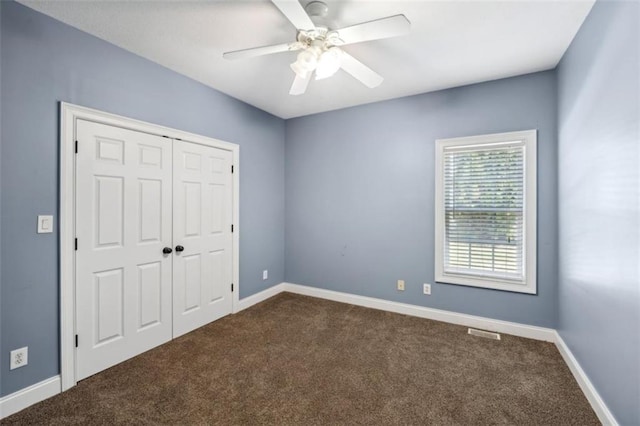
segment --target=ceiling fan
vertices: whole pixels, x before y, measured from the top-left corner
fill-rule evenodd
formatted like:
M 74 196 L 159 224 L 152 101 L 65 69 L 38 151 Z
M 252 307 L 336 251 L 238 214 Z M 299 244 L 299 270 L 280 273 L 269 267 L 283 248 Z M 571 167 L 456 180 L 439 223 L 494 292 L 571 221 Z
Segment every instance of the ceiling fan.
M 316 80 L 330 77 L 341 68 L 369 88 L 377 87 L 384 80 L 381 76 L 339 47 L 344 45 L 405 35 L 409 33 L 410 23 L 406 17 L 401 14 L 366 22 L 335 30 L 323 24 L 329 8 L 322 1 L 311 1 L 305 8 L 296 0 L 271 0 L 274 4 L 297 29 L 297 36 L 295 42 L 272 45 L 227 52 L 222 55 L 226 59 L 233 60 L 291 51 L 300 51 L 295 62 L 290 65 L 296 75 L 289 93 L 294 96 L 304 94 L 313 74 Z M 314 24 L 312 17 L 318 24 Z

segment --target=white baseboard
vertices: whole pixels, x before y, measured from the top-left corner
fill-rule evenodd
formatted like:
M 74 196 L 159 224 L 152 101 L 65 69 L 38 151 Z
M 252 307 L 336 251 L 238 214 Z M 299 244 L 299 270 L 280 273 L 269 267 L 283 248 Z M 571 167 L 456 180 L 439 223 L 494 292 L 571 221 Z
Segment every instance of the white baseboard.
M 615 418 L 606 405 L 571 351 L 557 331 L 556 332 L 556 345 L 561 355 L 571 371 L 573 375 L 602 424 L 607 425 L 617 426 L 618 424 Z
M 238 307 L 236 313 L 248 308 L 254 305 L 270 298 L 284 291 L 284 282 L 276 285 L 257 293 L 245 298 L 239 300 Z
M 331 300 L 376 309 L 449 323 L 522 337 L 551 342 L 556 342 L 555 330 L 547 328 L 527 325 L 511 322 L 464 314 L 432 308 L 408 304 L 329 290 L 289 283 L 283 283 L 283 289 L 288 292 Z
M 0 419 L 7 417 L 38 402 L 45 400 L 61 392 L 61 383 L 60 376 L 55 376 L 20 390 L 4 397 L 0 398 Z

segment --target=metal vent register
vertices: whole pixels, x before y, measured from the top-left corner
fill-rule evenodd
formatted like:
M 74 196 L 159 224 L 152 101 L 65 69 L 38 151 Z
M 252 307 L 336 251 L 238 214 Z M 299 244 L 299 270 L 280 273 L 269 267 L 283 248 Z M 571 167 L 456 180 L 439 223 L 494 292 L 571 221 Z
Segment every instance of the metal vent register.
M 485 331 L 476 329 L 468 328 L 468 334 L 475 336 L 492 339 L 495 340 L 501 340 L 501 337 L 499 333 Z

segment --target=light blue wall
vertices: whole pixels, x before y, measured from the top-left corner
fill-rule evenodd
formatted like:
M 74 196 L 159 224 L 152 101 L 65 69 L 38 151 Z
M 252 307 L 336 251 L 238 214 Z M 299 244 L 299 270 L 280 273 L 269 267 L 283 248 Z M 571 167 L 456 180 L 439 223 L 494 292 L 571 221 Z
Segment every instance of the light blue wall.
M 619 422 L 625 425 L 640 424 L 640 175 L 640 83 L 640 31 L 640 3 L 597 1 L 558 68 L 559 90 L 559 271 L 559 332 Z
M 229 97 L 185 77 L 13 2 L 1 1 L 1 44 L 1 121 L 1 198 L 2 212 L 0 229 L 2 237 L 0 252 L 2 261 L 0 296 L 1 315 L 0 366 L 0 394 L 5 395 L 57 374 L 59 370 L 59 334 L 58 233 L 36 235 L 36 215 L 58 213 L 58 163 L 59 101 L 65 101 L 233 142 L 240 145 L 240 169 L 241 191 L 240 232 L 241 298 L 283 281 L 284 273 L 284 121 Z M 10 350 L 29 345 L 29 365 L 10 372 L 6 356 Z M 262 269 L 269 269 L 271 279 L 262 282 Z
M 241 144 L 241 298 L 284 281 L 547 327 L 556 327 L 621 423 L 640 424 L 638 408 L 640 375 L 639 213 L 638 58 L 639 4 L 598 1 L 557 71 L 550 71 L 352 108 L 286 121 L 279 119 L 15 3 L 0 1 L 0 181 L 2 185 L 0 227 L 0 396 L 58 374 L 58 235 L 36 235 L 36 214 L 58 213 L 58 102 L 66 101 Z M 538 128 L 538 296 L 441 284 L 434 284 L 431 297 L 421 295 L 421 283 L 433 281 L 434 139 L 527 129 Z M 30 346 L 30 366 L 9 372 L 6 354 L 12 349 L 26 345 Z M 400 294 L 395 289 L 395 279 L 406 279 L 408 289 Z M 261 281 L 261 269 L 270 269 L 270 281 Z
M 372 104 L 290 120 L 286 121 L 286 248 L 285 279 L 290 282 L 372 297 L 541 326 L 555 327 L 557 312 L 557 221 L 556 80 L 554 71 L 549 71 Z M 434 283 L 434 143 L 435 139 L 520 130 L 538 129 L 538 296 L 444 284 L 434 284 L 431 297 L 422 295 L 422 283 Z M 396 279 L 406 280 L 406 291 L 398 292 L 395 288 Z

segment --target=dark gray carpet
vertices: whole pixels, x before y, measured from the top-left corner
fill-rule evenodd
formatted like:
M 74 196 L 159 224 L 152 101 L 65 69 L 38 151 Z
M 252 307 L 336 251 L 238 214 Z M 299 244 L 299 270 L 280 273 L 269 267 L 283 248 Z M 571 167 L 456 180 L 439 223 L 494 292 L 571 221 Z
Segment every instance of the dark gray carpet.
M 2 424 L 331 424 L 415 424 L 476 425 L 484 424 L 577 425 L 600 424 L 553 344 L 504 335 L 500 342 L 467 335 L 464 327 L 285 293 L 237 314 L 229 316 L 85 380 L 70 390 L 5 419 Z

